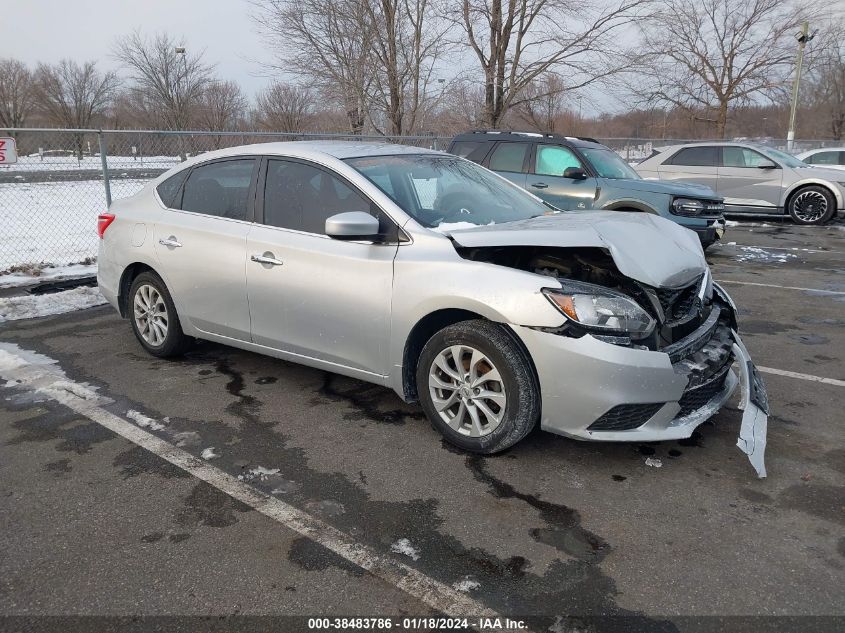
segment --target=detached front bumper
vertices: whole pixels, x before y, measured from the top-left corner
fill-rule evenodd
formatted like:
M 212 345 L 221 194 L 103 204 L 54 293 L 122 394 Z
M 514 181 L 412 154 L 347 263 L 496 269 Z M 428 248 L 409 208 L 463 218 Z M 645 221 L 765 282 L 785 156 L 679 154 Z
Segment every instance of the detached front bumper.
M 752 397 L 754 389 L 765 397 L 765 389 L 738 334 L 721 324 L 712 324 L 675 346 L 673 354 L 622 347 L 601 341 L 589 335 L 573 338 L 515 325 L 514 330 L 528 349 L 537 370 L 542 398 L 541 429 L 577 439 L 600 441 L 659 441 L 687 438 L 702 423 L 717 413 L 733 394 L 740 381 L 733 367 L 738 366 L 742 380 L 744 413 L 739 446 L 748 455 L 759 475 L 764 477 L 763 454 L 765 446 L 767 406 L 759 405 L 766 398 Z M 718 366 L 699 372 L 701 363 L 677 357 L 689 353 L 685 346 L 694 347 L 697 355 L 716 359 Z

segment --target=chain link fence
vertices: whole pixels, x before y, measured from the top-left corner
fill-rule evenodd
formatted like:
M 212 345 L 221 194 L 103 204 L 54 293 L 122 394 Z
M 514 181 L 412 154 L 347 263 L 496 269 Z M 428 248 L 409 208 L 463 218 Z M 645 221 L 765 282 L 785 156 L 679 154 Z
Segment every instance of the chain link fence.
M 452 138 L 431 135 L 394 137 L 325 133 L 209 132 L 174 132 L 150 130 L 126 130 L 0 129 L 0 136 L 13 136 L 16 140 L 19 158 L 15 164 L 0 165 L 0 272 L 37 270 L 44 267 L 93 262 L 97 252 L 96 217 L 114 200 L 134 194 L 149 181 L 189 157 L 213 150 L 246 144 L 298 140 L 342 140 L 362 142 L 395 142 L 444 151 Z M 599 140 L 633 163 L 650 155 L 654 148 L 688 142 L 684 140 L 656 139 L 604 138 Z M 824 146 L 824 141 L 795 141 L 795 151 Z
M 217 149 L 247 144 L 281 141 L 330 139 L 366 142 L 397 142 L 435 149 L 446 149 L 449 138 L 430 136 L 392 137 L 310 133 L 213 132 L 119 131 L 41 129 L 0 129 L 0 136 L 12 136 L 16 139 L 18 158 L 16 164 L 0 165 L 0 272 L 33 271 L 43 267 L 92 262 L 97 252 L 96 218 L 114 200 L 134 194 L 152 179 L 190 157 Z

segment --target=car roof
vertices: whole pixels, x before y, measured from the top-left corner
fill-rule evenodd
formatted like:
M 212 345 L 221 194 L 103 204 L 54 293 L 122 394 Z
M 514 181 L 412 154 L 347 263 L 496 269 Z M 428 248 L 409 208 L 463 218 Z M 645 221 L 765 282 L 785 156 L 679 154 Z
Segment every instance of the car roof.
M 815 153 L 829 151 L 835 152 L 838 151 L 840 152 L 845 151 L 845 146 L 834 146 L 832 147 L 823 147 L 815 148 L 801 152 L 797 156 L 813 154 Z
M 191 163 L 202 162 L 216 158 L 249 155 L 275 155 L 313 159 L 329 157 L 340 159 L 376 156 L 422 154 L 446 154 L 432 149 L 383 142 L 379 143 L 352 141 L 306 140 L 304 141 L 272 142 L 237 146 L 203 153 L 194 157 Z
M 519 141 L 531 140 L 538 141 L 551 141 L 564 142 L 577 147 L 585 147 L 602 148 L 606 147 L 595 139 L 587 137 L 579 137 L 550 133 L 504 130 L 473 130 L 457 135 L 452 139 L 452 143 L 460 142 L 508 140 Z

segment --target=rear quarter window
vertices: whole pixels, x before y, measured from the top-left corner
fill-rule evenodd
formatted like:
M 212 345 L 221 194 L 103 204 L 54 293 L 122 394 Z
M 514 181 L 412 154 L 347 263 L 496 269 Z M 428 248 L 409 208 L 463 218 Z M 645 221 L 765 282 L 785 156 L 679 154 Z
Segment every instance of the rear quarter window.
M 481 163 L 484 159 L 492 143 L 488 141 L 457 141 L 452 144 L 449 152 L 477 163 Z
M 181 188 L 190 169 L 184 169 L 168 178 L 162 182 L 157 186 L 156 190 L 160 199 L 165 206 L 169 208 L 178 208 L 179 204 L 179 199 L 181 192 Z

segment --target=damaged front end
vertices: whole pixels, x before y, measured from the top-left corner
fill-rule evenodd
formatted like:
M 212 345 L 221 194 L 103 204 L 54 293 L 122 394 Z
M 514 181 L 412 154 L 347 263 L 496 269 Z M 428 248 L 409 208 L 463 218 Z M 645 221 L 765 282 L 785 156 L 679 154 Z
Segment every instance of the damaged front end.
M 609 251 L 601 248 L 522 246 L 464 247 L 456 244 L 457 252 L 466 259 L 511 267 L 554 278 L 545 294 L 567 319 L 557 328 L 515 328 L 537 364 L 543 400 L 542 428 L 579 439 L 615 441 L 656 441 L 689 437 L 695 428 L 718 412 L 741 384 L 743 415 L 738 446 L 745 452 L 760 477 L 765 477 L 764 455 L 768 409 L 765 388 L 737 332 L 735 305 L 725 291 L 714 282 L 707 266 L 689 275 L 684 284 L 671 287 L 652 286 L 622 274 Z

